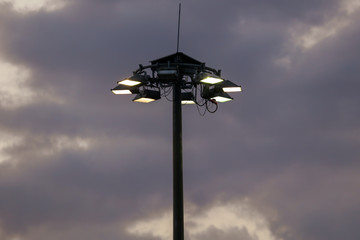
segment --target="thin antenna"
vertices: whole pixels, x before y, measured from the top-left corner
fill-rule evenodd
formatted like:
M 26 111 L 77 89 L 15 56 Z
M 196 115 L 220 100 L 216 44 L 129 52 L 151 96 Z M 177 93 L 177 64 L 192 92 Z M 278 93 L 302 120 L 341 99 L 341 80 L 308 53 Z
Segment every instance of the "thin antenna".
M 180 30 L 180 24 L 181 10 L 181 3 L 179 3 L 179 8 L 178 23 L 178 27 L 177 42 L 177 54 L 179 51 L 179 44 Z

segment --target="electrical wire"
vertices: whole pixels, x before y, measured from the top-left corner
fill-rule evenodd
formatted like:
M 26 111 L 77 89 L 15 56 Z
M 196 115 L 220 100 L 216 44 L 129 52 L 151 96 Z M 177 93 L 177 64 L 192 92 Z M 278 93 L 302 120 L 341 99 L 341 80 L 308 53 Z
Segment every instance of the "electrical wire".
M 218 103 L 214 100 L 209 100 L 211 101 L 207 101 L 206 104 L 206 110 L 211 113 L 215 113 L 217 111 L 218 107 Z M 211 110 L 208 103 L 211 103 L 210 107 L 211 106 L 215 106 L 215 109 L 213 110 Z
M 197 104 L 196 103 L 197 110 L 200 116 L 204 116 L 206 113 L 206 109 L 202 108 L 204 109 L 203 113 L 199 110 L 201 110 L 201 106 L 200 106 Z

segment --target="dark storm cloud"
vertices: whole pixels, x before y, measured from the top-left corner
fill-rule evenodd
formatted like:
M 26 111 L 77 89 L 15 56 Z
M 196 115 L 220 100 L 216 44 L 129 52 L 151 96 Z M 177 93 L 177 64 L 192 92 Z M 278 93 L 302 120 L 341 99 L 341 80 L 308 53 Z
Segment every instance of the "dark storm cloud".
M 7 240 L 19 235 L 25 239 L 47 239 L 47 233 L 56 239 L 156 239 L 128 235 L 124 229 L 129 223 L 145 216 L 152 216 L 171 207 L 171 103 L 164 101 L 145 106 L 131 103 L 131 97 L 111 95 L 109 89 L 115 85 L 117 80 L 130 74 L 140 64 L 174 52 L 176 45 L 177 2 L 165 1 L 84 1 L 73 2 L 62 10 L 53 12 L 39 11 L 20 15 L 7 7 L 0 7 L 0 56 L 8 61 L 28 67 L 33 74 L 27 86 L 41 93 L 46 93 L 60 99 L 62 103 L 40 99 L 15 109 L 1 108 L 0 129 L 21 137 L 21 141 L 3 150 L 16 162 L 15 166 L 5 162 L 0 165 L 0 236 Z M 357 227 L 353 223 L 359 222 L 359 180 L 357 176 L 359 151 L 359 75 L 358 65 L 360 58 L 357 48 L 360 36 L 358 16 L 353 17 L 353 22 L 335 35 L 304 51 L 292 41 L 291 30 L 298 26 L 321 26 L 339 13 L 340 1 L 183 1 L 180 50 L 223 71 L 224 76 L 243 85 L 244 92 L 235 96 L 236 101 L 221 105 L 217 113 L 200 118 L 195 107 L 187 106 L 183 107 L 185 196 L 191 203 L 207 208 L 215 199 L 226 202 L 232 199 L 249 197 L 258 209 L 271 209 L 277 212 L 279 218 L 271 222 L 273 233 L 286 239 L 340 239 L 358 239 Z M 246 231 L 236 229 L 229 232 L 214 228 L 197 237 L 205 240 L 217 236 L 228 240 L 241 236 L 252 239 Z M 58 149 L 59 136 L 69 140 L 77 138 L 90 139 L 90 147 L 83 149 L 75 144 Z M 276 65 L 276 59 L 287 57 L 292 61 L 289 68 Z M 291 230 L 291 235 L 281 230 L 284 226 Z
M 0 212 L 2 219 L 2 225 L 8 231 L 16 233 L 24 231 L 28 228 L 40 226 L 46 223 L 64 225 L 80 223 L 93 223 L 104 224 L 126 216 L 128 220 L 152 205 L 157 206 L 156 202 L 146 201 L 147 197 L 155 197 L 160 194 L 163 188 L 171 186 L 162 186 L 170 177 L 160 173 L 166 170 L 155 161 L 147 159 L 140 164 L 145 168 L 150 169 L 148 173 L 143 173 L 135 179 L 131 176 L 134 172 L 139 171 L 137 166 L 132 163 L 125 163 L 117 162 L 109 156 L 104 160 L 95 153 L 93 158 L 76 153 L 68 151 L 62 154 L 62 158 L 49 161 L 49 159 L 37 160 L 36 165 L 32 163 L 19 165 L 27 170 L 16 170 L 8 169 L 1 181 L 2 202 Z M 144 187 L 149 181 L 154 184 Z M 107 164 L 106 168 L 101 166 Z

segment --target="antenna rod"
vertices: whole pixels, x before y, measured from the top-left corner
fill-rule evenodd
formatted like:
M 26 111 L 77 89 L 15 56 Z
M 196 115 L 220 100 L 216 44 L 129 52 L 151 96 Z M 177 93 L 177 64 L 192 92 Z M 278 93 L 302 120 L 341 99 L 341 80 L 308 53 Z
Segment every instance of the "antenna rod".
M 178 23 L 178 27 L 177 42 L 177 54 L 179 51 L 179 44 L 180 30 L 180 23 L 181 9 L 181 3 L 179 3 L 179 8 Z

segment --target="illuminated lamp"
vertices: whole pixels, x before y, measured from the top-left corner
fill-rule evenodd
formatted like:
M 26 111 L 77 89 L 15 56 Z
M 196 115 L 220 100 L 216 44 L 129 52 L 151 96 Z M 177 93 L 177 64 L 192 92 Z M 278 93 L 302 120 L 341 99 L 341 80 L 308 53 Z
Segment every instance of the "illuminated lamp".
M 114 88 L 110 90 L 116 95 L 121 94 L 132 94 L 139 93 L 139 88 L 137 87 L 131 87 L 123 85 L 119 85 Z
M 137 94 L 137 95 L 133 100 L 133 101 L 138 102 L 144 103 L 148 103 L 152 102 L 161 98 L 160 96 L 160 92 L 158 91 L 146 89 Z
M 124 85 L 129 86 L 134 86 L 146 83 L 147 81 L 147 76 L 145 75 L 136 74 L 134 75 L 129 77 L 116 83 Z
M 195 104 L 195 100 L 194 96 L 192 92 L 182 92 L 181 95 L 181 104 Z
M 223 91 L 226 92 L 240 92 L 242 91 L 241 86 L 238 85 L 228 80 L 224 80 L 221 84 L 222 88 Z
M 218 91 L 220 92 L 216 92 L 212 97 L 209 98 L 216 101 L 217 102 L 225 102 L 233 100 L 233 98 L 228 94 L 222 91 Z
M 204 73 L 200 73 L 199 78 L 200 78 L 200 82 L 210 84 L 216 84 L 221 82 L 224 81 L 223 79 L 216 75 L 203 72 Z

